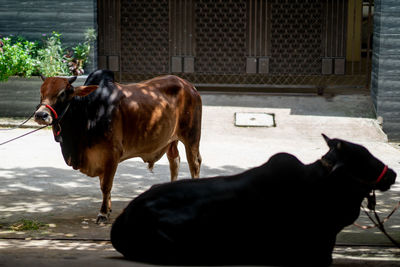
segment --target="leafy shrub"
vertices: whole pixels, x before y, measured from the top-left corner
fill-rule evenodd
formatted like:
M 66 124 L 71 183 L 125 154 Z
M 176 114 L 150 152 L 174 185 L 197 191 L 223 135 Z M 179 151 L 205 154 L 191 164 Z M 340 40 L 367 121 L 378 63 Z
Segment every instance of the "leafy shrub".
M 69 52 L 66 57 L 68 58 L 68 64 L 69 68 L 73 75 L 82 75 L 84 72 L 83 67 L 84 69 L 85 65 L 89 62 L 89 57 L 92 43 L 96 40 L 96 33 L 94 29 L 88 29 L 85 33 L 85 40 L 84 44 L 80 43 L 76 46 L 72 48 L 73 52 L 73 53 Z
M 70 73 L 67 64 L 67 60 L 64 56 L 65 53 L 61 43 L 61 38 L 62 34 L 55 32 L 50 36 L 44 41 L 44 47 L 38 50 L 39 70 L 40 73 L 45 76 L 69 75 Z
M 41 41 L 30 42 L 21 37 L 10 37 L 0 38 L 0 81 L 6 81 L 11 76 L 16 75 L 24 77 L 29 77 L 32 75 L 42 74 L 45 76 L 72 75 L 81 75 L 84 73 L 83 68 L 88 61 L 93 42 L 96 40 L 96 33 L 94 29 L 88 29 L 85 34 L 85 41 L 82 45 L 81 43 L 72 48 L 71 52 L 66 53 L 61 41 L 62 33 L 54 32 L 49 36 Z
M 37 61 L 35 58 L 35 51 L 38 45 L 37 42 L 30 42 L 20 37 L 13 41 L 12 38 L 4 38 L 0 39 L 0 42 L 2 45 L 0 52 L 0 81 L 5 81 L 11 76 L 15 75 L 27 77 L 31 76 L 37 68 Z

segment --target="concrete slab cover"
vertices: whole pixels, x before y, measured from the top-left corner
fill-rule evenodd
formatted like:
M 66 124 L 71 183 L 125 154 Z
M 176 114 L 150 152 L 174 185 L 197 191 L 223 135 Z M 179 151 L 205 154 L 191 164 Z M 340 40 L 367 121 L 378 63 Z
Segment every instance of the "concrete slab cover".
M 248 127 L 274 127 L 275 123 L 274 114 L 268 113 L 259 112 L 255 113 L 254 112 L 250 113 L 246 112 L 236 112 L 235 115 L 235 126 Z

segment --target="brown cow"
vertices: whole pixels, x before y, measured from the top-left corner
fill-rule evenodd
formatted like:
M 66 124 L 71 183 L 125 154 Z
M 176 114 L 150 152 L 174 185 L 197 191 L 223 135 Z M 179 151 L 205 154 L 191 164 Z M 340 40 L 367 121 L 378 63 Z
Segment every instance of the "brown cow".
M 90 74 L 84 86 L 75 87 L 71 85 L 77 77 L 68 78 L 54 77 L 42 78 L 44 82 L 41 87 L 41 104 L 35 114 L 35 121 L 40 124 L 47 125 L 52 125 L 55 140 L 60 143 L 63 155 L 67 164 L 91 177 L 99 176 L 103 200 L 97 222 L 107 222 L 111 209 L 111 192 L 114 176 L 119 163 L 130 158 L 139 157 L 148 163 L 149 169 L 166 153 L 169 161 L 172 182 L 177 179 L 180 161 L 177 145 L 180 140 L 185 146 L 186 154 L 192 178 L 199 178 L 201 159 L 199 151 L 199 144 L 201 132 L 201 121 L 202 105 L 200 96 L 193 85 L 178 77 L 170 75 L 158 77 L 135 84 L 122 85 L 114 82 L 113 72 L 102 70 Z

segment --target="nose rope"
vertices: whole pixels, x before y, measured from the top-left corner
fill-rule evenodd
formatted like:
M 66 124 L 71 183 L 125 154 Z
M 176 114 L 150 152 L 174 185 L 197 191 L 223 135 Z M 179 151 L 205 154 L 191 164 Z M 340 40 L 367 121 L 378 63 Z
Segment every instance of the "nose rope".
M 42 129 L 48 126 L 46 125 L 44 126 L 43 126 L 29 132 L 19 136 L 11 139 L 1 143 L 0 142 L 0 146 L 8 143 L 23 137 L 33 133 Z
M 16 140 L 28 135 L 29 135 L 46 127 L 48 126 L 46 125 L 41 127 L 40 127 L 29 132 L 16 137 L 8 140 L 4 142 L 0 143 L 0 146 Z M 24 121 L 15 127 L 7 129 L 0 129 L 1 130 L 13 130 L 19 128 L 31 119 L 35 114 L 40 106 L 44 104 L 39 104 L 36 108 L 34 112 Z
M 13 130 L 17 129 L 21 127 L 29 121 L 34 115 L 36 111 L 36 109 L 28 118 L 21 123 L 11 128 L 0 129 L 0 131 L 6 131 Z
M 35 111 L 29 116 L 30 117 L 17 126 L 9 129 L 0 129 L 1 130 L 11 130 L 19 128 L 32 118 L 37 111 L 39 107 L 43 105 L 51 111 L 55 119 L 52 124 L 52 126 L 55 126 L 54 122 L 57 120 L 57 127 L 59 128 L 58 131 L 54 132 L 54 134 L 56 137 L 60 135 L 61 131 L 61 126 L 59 125 L 59 121 L 61 120 L 68 109 L 70 104 L 68 104 L 66 108 L 65 108 L 60 116 L 58 116 L 58 115 L 54 108 L 47 104 L 42 104 L 42 103 L 37 106 Z M 45 125 L 41 127 L 40 127 L 29 132 L 11 139 L 1 143 L 0 142 L 0 146 L 8 143 L 28 135 L 40 130 L 44 128 L 49 126 L 50 125 Z
M 35 111 L 33 111 L 33 113 L 25 120 L 16 126 L 14 127 L 4 129 L 0 129 L 0 131 L 5 131 L 12 130 L 20 128 L 25 124 L 33 117 L 34 117 L 34 116 L 38 109 L 41 105 L 45 105 L 44 104 L 40 104 L 36 106 Z
M 361 225 L 354 222 L 353 224 L 357 227 L 366 230 L 364 229 L 378 228 L 396 247 L 400 248 L 400 243 L 396 240 L 390 235 L 387 232 L 384 226 L 384 223 L 387 222 L 394 213 L 400 206 L 400 200 L 397 204 L 389 214 L 382 221 L 381 219 L 376 211 L 376 199 L 375 190 L 372 190 L 372 191 L 367 198 L 368 202 L 367 206 L 371 213 L 372 211 L 376 219 L 373 219 L 369 212 L 368 212 L 365 208 L 361 203 L 361 208 L 363 212 L 364 212 L 371 221 L 374 224 L 370 226 Z M 376 181 L 377 185 L 382 179 L 384 177 L 388 170 L 388 166 L 386 164 L 378 177 Z

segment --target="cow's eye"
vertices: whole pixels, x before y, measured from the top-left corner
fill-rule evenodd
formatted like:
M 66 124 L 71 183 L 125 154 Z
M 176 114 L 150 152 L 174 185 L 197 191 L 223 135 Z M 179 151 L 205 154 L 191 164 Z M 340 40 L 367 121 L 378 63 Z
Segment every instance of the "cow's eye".
M 66 100 L 66 95 L 67 97 L 65 90 L 60 93 L 58 98 L 60 102 L 61 101 L 62 102 Z

